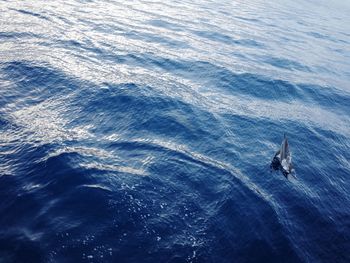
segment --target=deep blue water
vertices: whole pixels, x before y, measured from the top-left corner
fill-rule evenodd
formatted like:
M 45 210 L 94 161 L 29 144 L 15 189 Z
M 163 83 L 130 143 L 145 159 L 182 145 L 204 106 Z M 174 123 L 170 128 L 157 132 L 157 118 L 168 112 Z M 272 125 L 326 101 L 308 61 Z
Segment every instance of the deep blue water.
M 268 1 L 73 1 L 0 1 L 0 262 L 350 262 L 350 4 L 345 1 L 288 0 Z M 279 172 L 271 172 L 269 165 L 283 138 L 283 132 L 288 136 L 294 163 L 296 180 L 288 180 Z

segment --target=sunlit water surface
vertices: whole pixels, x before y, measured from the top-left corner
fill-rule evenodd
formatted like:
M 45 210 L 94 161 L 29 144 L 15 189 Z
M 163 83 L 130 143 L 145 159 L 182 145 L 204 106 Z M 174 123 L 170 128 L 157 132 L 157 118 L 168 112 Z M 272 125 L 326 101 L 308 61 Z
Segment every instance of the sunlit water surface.
M 0 262 L 350 262 L 350 72 L 350 5 L 344 1 L 282 0 L 278 1 L 0 1 Z M 288 135 L 297 179 L 289 182 L 280 172 L 270 172 L 269 164 L 283 137 L 283 132 Z

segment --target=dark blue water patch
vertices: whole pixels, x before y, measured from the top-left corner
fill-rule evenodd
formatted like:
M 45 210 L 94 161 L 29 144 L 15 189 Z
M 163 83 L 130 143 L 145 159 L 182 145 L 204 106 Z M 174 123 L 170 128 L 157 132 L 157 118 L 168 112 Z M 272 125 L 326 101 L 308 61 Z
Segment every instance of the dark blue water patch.
M 333 132 L 316 127 L 310 128 L 308 129 L 300 125 L 294 125 L 295 129 L 294 133 L 301 133 L 309 136 L 305 140 L 294 142 L 295 147 L 299 151 L 295 154 L 296 162 L 296 166 L 299 166 L 303 170 L 309 171 L 309 176 L 304 179 L 309 180 L 313 183 L 326 179 L 325 177 L 335 178 L 332 180 L 337 180 L 346 175 L 346 172 L 339 165 L 336 156 L 340 154 L 347 154 L 347 149 L 337 142 L 342 136 Z M 317 169 L 322 168 L 323 174 L 317 174 Z M 325 163 L 322 161 L 328 156 L 331 159 Z M 334 171 L 337 171 L 337 177 L 334 176 Z
M 209 247 L 209 254 L 211 254 L 212 258 L 219 258 L 223 260 L 223 262 L 229 262 L 224 255 L 235 256 L 241 252 L 237 250 L 233 250 L 231 249 L 241 242 L 241 240 L 244 234 L 250 233 L 250 231 L 245 232 L 245 230 L 249 230 L 250 226 L 255 224 L 257 220 L 245 221 L 246 228 L 238 230 L 235 226 L 241 225 L 239 220 L 242 216 L 243 210 L 239 208 L 240 204 L 236 204 L 231 200 L 236 200 L 237 195 L 238 193 L 224 193 L 228 194 L 223 196 L 224 192 L 218 188 L 217 197 L 212 200 L 223 200 L 224 204 L 227 202 L 231 202 L 232 206 L 228 207 L 219 205 L 220 212 L 211 211 L 216 214 L 220 214 L 224 217 L 217 218 L 220 222 L 220 224 L 216 221 L 214 217 L 210 220 L 209 225 L 210 230 L 206 230 L 207 234 L 206 235 L 206 246 Z M 187 165 L 178 166 L 175 161 L 170 163 L 171 166 L 175 165 L 178 168 L 176 174 L 175 172 L 176 178 L 170 178 L 166 181 L 170 183 L 174 180 L 178 182 L 179 180 L 184 182 L 184 186 L 188 185 L 188 180 L 193 180 L 189 176 L 188 171 L 190 163 L 187 163 Z M 153 169 L 155 177 L 161 170 L 162 172 L 160 178 L 167 179 L 163 177 L 165 176 L 167 177 L 171 174 L 175 175 L 173 168 L 169 167 L 169 163 L 167 164 L 163 163 L 159 163 L 159 165 Z M 204 170 L 198 170 L 202 173 L 203 179 L 207 180 L 210 178 L 216 178 L 215 182 L 222 180 L 221 176 L 218 179 L 217 175 L 220 175 L 220 172 L 210 173 L 206 175 Z M 203 193 L 196 198 L 202 198 L 210 193 L 206 189 L 202 189 Z M 196 186 L 192 186 L 191 189 L 196 189 L 201 190 L 203 184 L 197 183 Z M 207 256 L 208 253 L 200 249 L 198 252 L 200 254 L 202 253 Z M 231 236 L 230 240 L 222 238 L 225 236 Z M 194 173 L 191 177 L 195 178 L 198 173 Z M 242 259 L 247 257 L 247 255 L 241 255 Z M 250 212 L 246 211 L 246 216 L 249 216 Z M 207 198 L 204 198 L 202 203 L 206 202 Z M 263 240 L 266 236 L 263 238 L 263 234 L 260 235 Z M 225 175 L 228 172 L 222 171 Z M 209 214 L 212 208 L 207 211 Z M 271 215 L 267 217 L 271 220 Z M 247 196 L 243 199 L 247 200 Z M 285 241 L 281 243 L 285 245 Z M 214 173 L 217 176 L 213 177 Z M 167 187 L 168 188 L 170 187 L 169 183 Z M 275 251 L 270 253 L 276 253 Z M 244 220 L 242 218 L 242 223 Z M 170 173 L 165 172 L 169 171 Z M 242 193 L 240 190 L 239 193 Z M 227 218 L 227 221 L 224 219 Z M 282 240 L 284 239 L 282 236 Z M 265 241 L 261 241 L 264 243 Z M 217 247 L 219 250 L 217 251 Z M 189 198 L 190 196 L 186 197 Z
M 308 100 L 310 98 L 312 99 L 312 103 L 321 105 L 335 112 L 343 111 L 345 112 L 347 106 L 346 106 L 350 98 L 350 94 L 340 90 L 335 87 L 327 87 L 329 86 L 323 87 L 318 85 L 308 84 L 298 84 L 298 86 L 307 97 L 304 99 Z M 333 105 L 337 105 L 337 108 L 334 108 Z
M 20 85 L 23 93 L 31 91 L 35 87 L 40 87 L 43 92 L 45 89 L 45 87 L 56 87 L 47 91 L 56 92 L 60 90 L 60 86 L 56 86 L 56 83 L 66 87 L 70 86 L 66 84 L 70 79 L 62 72 L 58 70 L 53 69 L 49 64 L 37 64 L 26 61 L 14 61 L 4 65 L 2 69 L 4 73 L 16 83 Z
M 173 251 L 174 246 L 177 247 L 177 261 L 193 254 L 193 243 L 197 240 L 187 236 L 193 232 L 194 238 L 199 233 L 195 231 L 197 223 L 200 228 L 206 221 L 199 220 L 196 214 L 201 211 L 196 202 L 191 203 L 188 199 L 192 198 L 184 188 L 179 187 L 178 180 L 185 182 L 189 179 L 188 175 L 189 163 L 185 166 L 181 163 L 172 162 L 167 164 L 159 163 L 158 167 L 153 168 L 155 173 L 151 178 L 139 179 L 127 177 L 117 179 L 124 183 L 128 180 L 139 181 L 138 186 L 121 191 L 112 192 L 83 186 L 94 183 L 86 176 L 86 171 L 71 167 L 72 162 L 77 162 L 77 156 L 69 154 L 63 154 L 50 159 L 35 168 L 33 173 L 28 175 L 26 181 L 35 179 L 43 184 L 47 181 L 51 182 L 35 195 L 26 195 L 27 204 L 32 208 L 32 213 L 38 213 L 37 220 L 31 230 L 42 233 L 41 241 L 45 244 L 44 249 L 53 253 L 56 258 L 64 258 L 67 253 L 71 256 L 65 260 L 77 260 L 86 254 L 86 258 L 92 254 L 95 258 L 101 254 L 108 258 L 117 259 L 121 262 L 137 262 L 140 257 L 144 258 L 146 263 L 158 256 L 171 261 L 174 256 Z M 159 205 L 170 207 L 159 222 L 159 215 L 155 214 L 158 209 Z M 168 165 L 174 165 L 178 168 L 175 177 L 169 176 L 174 173 L 168 173 L 159 166 L 172 170 Z M 39 206 L 38 196 L 43 196 L 48 207 L 43 208 Z M 197 243 L 199 258 L 207 253 L 201 247 L 201 243 Z M 216 172 L 209 169 L 205 177 L 218 178 Z M 101 171 L 95 171 L 96 179 L 100 178 L 96 183 L 101 184 Z M 40 231 L 49 227 L 54 231 L 50 233 Z M 34 256 L 37 249 L 32 249 L 28 256 Z M 177 203 L 171 203 L 173 195 L 177 196 Z M 16 210 L 19 204 L 12 204 L 11 210 Z M 16 255 L 17 259 L 24 255 L 22 251 Z M 197 184 L 197 189 L 202 190 L 201 184 Z M 221 253 L 213 249 L 213 253 Z M 192 177 L 198 177 L 195 172 Z M 184 220 L 179 220 L 179 214 Z M 54 201 L 49 203 L 48 198 Z M 212 239 L 215 244 L 218 240 Z M 91 232 L 91 236 L 85 235 Z M 85 200 L 82 205 L 81 200 Z M 130 251 L 134 251 L 131 256 Z M 17 224 L 21 222 L 13 222 Z
M 7 87 L 1 91 L 3 98 L 3 106 L 10 103 L 17 102 L 16 106 L 20 108 L 21 104 L 25 105 L 30 105 L 42 102 L 51 97 L 66 94 L 75 90 L 75 88 L 79 85 L 79 81 L 72 78 L 59 70 L 53 68 L 49 65 L 29 63 L 28 61 L 14 61 L 3 65 L 1 70 L 7 77 L 11 79 L 14 85 Z M 21 102 L 20 98 L 27 98 Z
M 28 261 L 28 259 L 35 261 L 43 261 L 44 257 L 43 256 L 42 245 L 39 240 L 40 233 L 38 233 L 32 228 L 33 222 L 31 219 L 36 217 L 37 211 L 41 209 L 42 203 L 32 194 L 27 194 L 22 190 L 22 183 L 18 176 L 12 176 L 4 176 L 0 177 L 0 185 L 1 193 L 5 195 L 1 199 L 0 206 L 3 212 L 0 222 L 4 226 L 0 232 L 0 254 L 2 259 L 7 259 L 11 262 L 19 262 Z M 14 218 L 11 214 L 16 215 Z
M 329 163 L 318 163 L 322 166 L 328 167 L 328 174 L 332 175 L 335 170 L 338 175 L 335 179 L 344 179 L 345 184 L 349 184 L 347 180 L 345 180 L 347 172 L 345 168 L 340 166 L 339 165 L 338 157 L 340 156 L 347 160 L 350 158 L 350 141 L 345 136 L 338 134 L 333 131 L 323 129 L 320 127 L 314 127 L 314 136 L 310 137 L 313 139 L 308 142 L 306 149 L 311 157 L 314 151 L 323 155 L 318 158 L 320 162 L 328 155 L 330 158 Z M 311 146 L 316 143 L 324 147 L 325 150 L 322 151 L 317 148 L 316 149 Z
M 5 130 L 10 124 L 10 121 L 5 117 L 3 113 L 2 114 L 0 110 L 0 128 L 1 130 Z M 2 105 L 1 102 L 0 100 L 0 105 Z
M 100 124 L 92 131 L 106 135 L 118 131 L 122 132 L 133 129 L 134 136 L 145 134 L 145 132 L 164 136 L 168 136 L 174 139 L 183 139 L 195 142 L 200 141 L 201 137 L 196 136 L 195 134 L 200 134 L 204 136 L 210 135 L 206 131 L 208 127 L 201 124 L 209 121 L 209 126 L 214 128 L 217 122 L 211 114 L 185 102 L 164 96 L 151 87 L 145 87 L 136 85 L 132 83 L 125 83 L 116 85 L 109 84 L 107 89 L 97 89 L 95 90 L 87 89 L 79 95 L 84 97 L 85 101 L 80 104 L 83 113 L 90 112 L 90 114 L 79 116 L 79 120 L 88 123 L 93 119 L 98 120 Z M 116 124 L 114 121 L 116 119 L 120 120 Z
M 26 257 L 32 260 L 42 262 L 46 256 L 45 249 L 49 243 L 39 243 L 39 240 L 43 240 L 43 236 L 51 237 L 51 240 L 55 240 L 54 233 L 60 229 L 65 230 L 62 226 L 68 227 L 74 223 L 73 219 L 63 224 L 60 224 L 60 218 L 53 213 L 47 217 L 46 213 L 52 205 L 50 203 L 56 204 L 59 200 L 64 200 L 64 196 L 69 196 L 70 189 L 74 188 L 79 181 L 78 178 L 85 175 L 73 169 L 69 169 L 62 158 L 52 158 L 39 169 L 31 172 L 24 176 L 18 181 L 19 185 L 10 189 L 7 196 L 13 200 L 6 206 L 1 205 L 2 210 L 8 215 L 12 213 L 16 214 L 17 218 L 11 218 L 11 216 L 5 216 L 1 217 L 1 223 L 6 226 L 2 232 L 2 237 L 10 243 L 18 244 L 10 249 L 16 252 L 12 257 L 12 262 L 22 262 L 22 259 Z M 44 188 L 40 186 L 34 190 L 28 191 L 26 185 L 32 185 L 36 183 L 40 185 L 49 185 Z M 10 248 L 1 245 L 1 249 L 5 254 Z M 5 183 L 4 177 L 0 177 L 0 183 L 1 187 Z M 54 232 L 46 233 L 45 229 L 51 228 Z M 90 193 L 89 197 L 94 199 L 94 193 Z M 76 209 L 82 205 L 75 207 L 71 204 L 71 208 Z M 63 220 L 69 213 L 61 218 Z M 19 189 L 15 193 L 14 189 Z M 28 220 L 30 218 L 36 220 Z M 97 205 L 97 200 L 94 201 Z M 17 225 L 17 228 L 12 227 Z
M 44 259 L 43 253 L 40 246 L 40 242 L 33 241 L 28 237 L 24 236 L 20 233 L 1 233 L 0 240 L 0 255 L 1 259 L 5 262 L 14 262 L 19 263 L 28 261 L 28 259 L 33 260 L 33 262 L 42 262 Z
M 248 209 L 240 208 L 240 204 L 234 201 L 235 199 L 228 198 L 220 204 L 220 208 L 218 213 L 225 216 L 218 218 L 214 218 L 212 223 L 210 232 L 217 233 L 212 244 L 220 248 L 218 258 L 212 257 L 212 261 L 219 260 L 225 262 L 230 262 L 227 258 L 233 258 L 240 262 L 259 262 L 263 259 L 274 262 L 279 262 L 282 260 L 288 262 L 302 262 L 285 233 L 279 222 L 278 217 L 275 212 L 264 204 L 258 197 L 243 195 L 240 197 L 260 207 L 259 210 L 260 218 L 255 218 Z M 271 236 L 268 229 L 273 228 L 275 235 Z M 247 241 L 250 237 L 254 237 L 252 242 Z M 238 247 L 240 249 L 234 249 Z
M 310 250 L 318 252 L 312 255 L 307 255 L 309 258 L 315 261 L 332 260 L 336 260 L 340 262 L 345 262 L 347 257 L 346 251 L 348 247 L 347 240 L 343 227 L 339 227 L 336 222 L 331 219 L 331 213 L 328 217 L 324 214 L 330 209 L 318 209 L 323 206 L 316 206 L 307 202 L 298 196 L 282 195 L 281 198 L 286 203 L 288 203 L 292 206 L 289 214 L 291 219 L 296 224 L 307 225 L 314 236 L 314 238 L 320 242 L 308 244 L 303 239 L 299 245 L 311 246 Z M 336 255 L 331 253 L 336 250 Z M 325 231 L 319 231 L 319 229 L 323 229 Z
M 264 63 L 266 63 L 278 68 L 288 69 L 289 70 L 294 71 L 294 70 L 306 72 L 312 72 L 312 71 L 308 66 L 300 64 L 299 62 L 284 58 L 270 57 L 271 56 L 262 59 L 266 62 Z

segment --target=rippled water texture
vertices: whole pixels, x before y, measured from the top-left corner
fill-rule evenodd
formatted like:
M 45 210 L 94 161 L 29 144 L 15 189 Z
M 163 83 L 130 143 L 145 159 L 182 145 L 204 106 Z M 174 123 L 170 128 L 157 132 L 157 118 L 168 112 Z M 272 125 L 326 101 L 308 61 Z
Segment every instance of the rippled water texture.
M 284 0 L 266 1 L 72 1 L 0 1 L 0 262 L 291 262 L 350 262 L 350 32 L 350 4 L 345 1 Z M 279 172 L 270 172 L 269 164 L 283 138 L 283 132 L 288 135 L 297 179 L 289 181 Z

